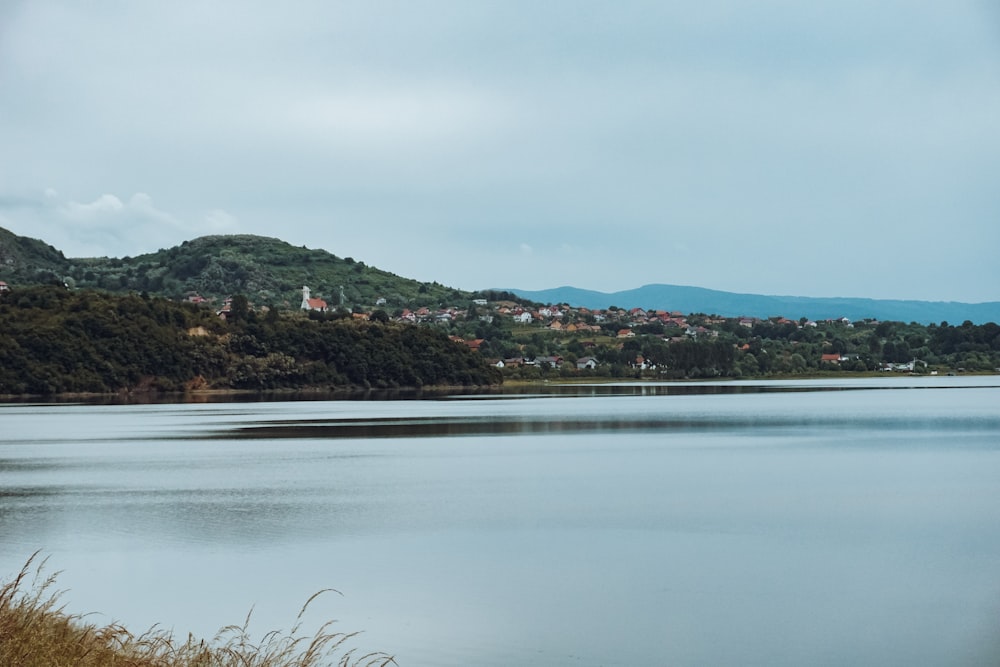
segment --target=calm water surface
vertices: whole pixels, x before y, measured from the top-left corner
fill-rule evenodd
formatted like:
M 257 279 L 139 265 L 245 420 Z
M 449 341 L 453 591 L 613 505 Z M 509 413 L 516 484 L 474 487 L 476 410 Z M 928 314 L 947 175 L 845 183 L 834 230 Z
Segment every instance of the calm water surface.
M 155 623 L 206 637 L 254 609 L 254 629 L 288 628 L 305 599 L 322 588 L 336 587 L 344 596 L 322 595 L 310 609 L 310 623 L 337 618 L 340 630 L 365 630 L 353 645 L 393 653 L 402 667 L 481 665 L 1000 665 L 1000 378 L 937 377 L 834 382 L 629 385 L 553 389 L 533 394 L 434 397 L 430 400 L 330 401 L 135 405 L 0 404 L 0 578 L 9 579 L 35 549 L 49 555 L 70 609 L 141 630 Z

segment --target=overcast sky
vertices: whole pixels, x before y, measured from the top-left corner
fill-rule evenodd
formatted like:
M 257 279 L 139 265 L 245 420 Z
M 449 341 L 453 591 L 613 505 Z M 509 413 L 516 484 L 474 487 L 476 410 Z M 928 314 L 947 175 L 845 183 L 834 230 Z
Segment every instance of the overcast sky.
M 449 1 L 185 2 L 0 0 L 0 227 L 50 242 L 69 256 L 136 255 L 210 233 L 254 233 L 348 256 L 407 277 L 468 289 L 499 287 L 535 289 L 567 285 L 611 292 L 657 282 L 766 294 L 980 301 L 1000 301 L 1000 11 L 995 2 L 831 1 Z

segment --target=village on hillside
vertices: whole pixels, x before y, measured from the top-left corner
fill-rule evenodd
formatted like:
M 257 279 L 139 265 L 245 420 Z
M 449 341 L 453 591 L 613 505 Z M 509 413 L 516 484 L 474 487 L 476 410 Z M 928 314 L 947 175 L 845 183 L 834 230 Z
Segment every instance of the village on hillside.
M 391 321 L 408 324 L 436 325 L 449 330 L 451 340 L 483 354 L 489 363 L 511 374 L 532 377 L 531 369 L 557 371 L 568 376 L 581 372 L 597 374 L 636 373 L 645 376 L 675 375 L 665 352 L 672 344 L 713 342 L 729 344 L 750 373 L 761 372 L 761 363 L 754 356 L 773 354 L 766 349 L 784 341 L 782 352 L 774 351 L 776 372 L 863 370 L 937 373 L 926 360 L 918 359 L 909 348 L 890 345 L 889 358 L 873 358 L 875 344 L 867 334 L 862 347 L 850 343 L 855 328 L 874 333 L 881 323 L 874 319 L 855 323 L 845 317 L 816 321 L 805 318 L 794 320 L 781 316 L 766 318 L 689 314 L 661 309 L 621 308 L 592 309 L 565 304 L 528 304 L 508 299 L 492 301 L 477 297 L 464 306 L 402 308 L 384 316 Z M 318 313 L 335 313 L 343 304 L 332 307 L 304 286 L 301 310 Z M 367 321 L 385 306 L 385 299 L 379 298 L 371 309 L 349 313 L 350 318 Z M 725 374 L 720 367 L 696 370 L 709 376 Z
M 372 304 L 346 306 L 343 288 L 335 295 L 318 295 L 303 285 L 298 308 L 289 304 L 279 308 L 257 307 L 242 296 L 227 297 L 221 305 L 192 292 L 183 301 L 213 310 L 223 321 L 231 318 L 237 298 L 243 311 L 269 317 L 305 316 L 311 319 L 391 323 L 433 327 L 445 333 L 456 344 L 468 347 L 509 378 L 530 380 L 550 377 L 554 373 L 562 377 L 628 377 L 662 379 L 795 375 L 834 372 L 890 372 L 922 374 L 977 372 L 1000 372 L 1000 328 L 995 324 L 925 325 L 868 319 L 854 322 L 845 317 L 817 321 L 776 316 L 765 318 L 724 316 L 657 309 L 607 307 L 600 309 L 528 302 L 508 293 L 487 292 L 470 295 L 467 302 L 444 306 L 398 307 L 391 310 L 385 298 L 377 297 Z M 0 281 L 0 297 L 11 297 L 12 286 Z

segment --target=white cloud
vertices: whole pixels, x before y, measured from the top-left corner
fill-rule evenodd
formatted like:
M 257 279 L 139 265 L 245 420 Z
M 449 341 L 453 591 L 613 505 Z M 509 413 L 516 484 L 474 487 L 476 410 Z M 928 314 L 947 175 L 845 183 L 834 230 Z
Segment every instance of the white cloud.
M 113 194 L 102 194 L 91 202 L 62 201 L 51 187 L 46 193 L 46 202 L 51 209 L 52 216 L 80 235 L 101 234 L 120 235 L 124 238 L 131 236 L 137 241 L 146 237 L 166 238 L 175 232 L 184 233 L 191 228 L 171 214 L 156 207 L 147 193 L 135 193 L 125 202 Z
M 47 188 L 41 197 L 11 208 L 12 213 L 2 220 L 3 226 L 21 235 L 42 239 L 71 257 L 88 256 L 119 256 L 140 254 L 175 245 L 185 240 L 208 233 L 230 233 L 238 231 L 239 225 L 236 217 L 222 209 L 213 209 L 202 215 L 177 215 L 157 207 L 149 194 L 138 191 L 125 200 L 114 194 L 104 193 L 89 201 L 81 202 L 62 197 L 54 188 Z
M 125 207 L 118 197 L 105 193 L 92 202 L 84 204 L 73 201 L 66 202 L 60 205 L 58 209 L 59 213 L 67 219 L 73 221 L 87 222 L 107 219 L 121 212 Z

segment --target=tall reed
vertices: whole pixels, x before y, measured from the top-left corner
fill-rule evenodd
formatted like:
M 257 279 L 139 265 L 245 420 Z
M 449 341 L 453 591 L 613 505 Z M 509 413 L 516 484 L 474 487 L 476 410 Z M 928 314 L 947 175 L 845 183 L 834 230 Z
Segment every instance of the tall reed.
M 316 593 L 305 602 L 289 632 L 271 631 L 256 641 L 248 631 L 252 610 L 242 624 L 225 626 L 208 642 L 189 634 L 183 641 L 157 626 L 137 635 L 117 623 L 100 626 L 87 622 L 85 615 L 68 614 L 60 601 L 63 592 L 55 589 L 58 573 L 45 574 L 48 558 L 40 558 L 36 551 L 12 580 L 0 586 L 0 665 L 23 667 L 383 667 L 397 664 L 392 656 L 380 652 L 362 653 L 348 645 L 358 632 L 333 632 L 331 620 L 311 635 L 300 635 L 303 617 L 311 602 L 331 588 Z

